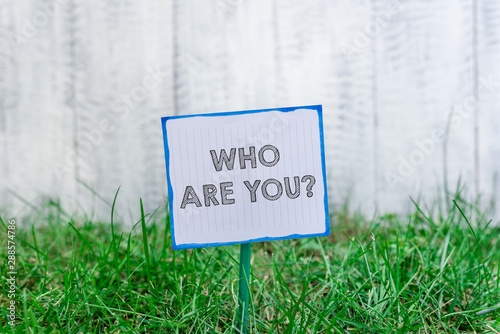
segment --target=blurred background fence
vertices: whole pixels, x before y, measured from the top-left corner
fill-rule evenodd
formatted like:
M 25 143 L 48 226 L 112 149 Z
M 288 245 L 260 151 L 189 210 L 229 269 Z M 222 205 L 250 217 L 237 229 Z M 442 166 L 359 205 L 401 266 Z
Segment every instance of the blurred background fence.
M 166 181 L 160 116 L 317 104 L 323 104 L 329 193 L 334 210 L 345 204 L 368 215 L 378 212 L 405 213 L 412 208 L 410 196 L 436 208 L 452 197 L 459 182 L 466 186 L 463 195 L 469 199 L 482 195 L 483 204 L 498 204 L 500 161 L 500 2 L 469 0 L 446 1 L 360 0 L 341 1 L 223 0 L 205 1 L 99 0 L 0 0 L 0 206 L 17 215 L 41 204 L 47 197 L 60 200 L 65 208 L 108 217 L 110 208 L 86 187 L 90 187 L 107 201 L 112 201 L 116 189 L 121 186 L 117 209 L 129 219 L 136 220 L 140 196 L 150 212 L 166 201 Z

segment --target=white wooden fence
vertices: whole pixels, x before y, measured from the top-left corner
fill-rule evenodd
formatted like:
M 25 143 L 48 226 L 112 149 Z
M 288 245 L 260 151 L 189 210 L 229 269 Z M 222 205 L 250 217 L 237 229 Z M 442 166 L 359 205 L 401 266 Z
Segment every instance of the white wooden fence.
M 165 201 L 166 183 L 160 117 L 169 115 L 315 104 L 324 106 L 329 194 L 334 210 L 347 200 L 351 208 L 371 215 L 374 211 L 403 213 L 413 209 L 409 196 L 430 206 L 443 205 L 453 194 L 460 178 L 467 199 L 481 194 L 484 201 L 498 204 L 500 161 L 500 1 L 408 1 L 328 0 L 302 1 L 262 0 L 168 1 L 36 0 L 32 1 L 0 0 L 0 206 L 15 215 L 41 204 L 46 197 L 58 198 L 69 211 L 77 209 L 106 218 L 110 209 L 81 183 L 85 183 L 109 202 L 121 184 L 117 209 L 135 221 L 141 196 L 149 212 Z

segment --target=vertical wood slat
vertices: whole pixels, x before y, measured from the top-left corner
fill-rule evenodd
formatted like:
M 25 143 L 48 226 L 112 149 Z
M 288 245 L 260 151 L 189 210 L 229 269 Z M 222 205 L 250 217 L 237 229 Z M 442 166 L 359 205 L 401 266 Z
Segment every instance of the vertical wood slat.
M 159 76 L 158 85 L 148 91 L 148 96 L 145 101 L 145 109 L 138 113 L 141 130 L 138 136 L 141 142 L 142 169 L 138 175 L 144 175 L 144 178 L 138 178 L 142 184 L 138 187 L 145 189 L 140 195 L 149 202 L 144 207 L 152 213 L 165 200 L 167 191 L 166 181 L 161 182 L 160 176 L 165 175 L 165 166 L 161 125 L 159 121 L 164 115 L 172 115 L 174 111 L 172 95 L 171 96 L 173 77 L 172 69 L 173 63 L 173 41 L 171 37 L 172 4 L 159 2 L 151 0 L 144 3 L 142 14 L 143 19 L 144 61 L 144 67 L 153 69 Z M 160 31 L 164 34 L 151 34 L 150 31 Z M 137 198 L 137 190 L 134 194 Z
M 492 206 L 495 221 L 500 220 L 500 209 L 499 205 L 500 193 L 500 100 L 500 66 L 497 65 L 500 54 L 500 5 L 496 2 L 478 2 L 478 9 L 478 87 L 477 91 L 478 105 L 478 118 L 479 134 L 478 138 L 480 170 L 481 174 L 479 179 L 480 191 L 483 195 L 482 204 L 486 206 Z
M 100 123 L 110 124 L 110 129 L 96 136 L 100 138 L 93 148 L 92 153 L 94 173 L 88 175 L 84 181 L 97 191 L 101 196 L 111 201 L 117 188 L 121 186 L 117 207 L 126 219 L 133 220 L 138 213 L 139 196 L 144 199 L 145 209 L 152 212 L 163 202 L 166 186 L 160 179 L 164 174 L 163 150 L 159 120 L 161 116 L 172 113 L 171 96 L 172 87 L 171 60 L 171 38 L 164 39 L 160 33 L 171 36 L 171 4 L 151 1 L 139 3 L 129 1 L 125 4 L 118 2 L 104 4 L 101 15 L 94 15 L 93 20 L 102 23 L 95 28 L 89 27 L 92 44 L 88 46 L 99 52 L 89 60 L 90 72 L 94 74 L 92 81 L 92 87 L 87 96 L 93 106 L 92 127 L 83 131 L 83 137 L 92 137 L 96 130 L 103 129 Z M 89 191 L 85 190 L 99 212 L 109 212 L 109 206 L 93 197 Z M 103 33 L 103 28 L 111 32 L 111 36 Z
M 175 4 L 178 25 L 175 29 L 175 59 L 177 66 L 174 70 L 175 79 L 174 100 L 180 114 L 198 113 L 266 107 L 273 103 L 274 73 L 273 35 L 269 33 L 272 29 L 271 2 L 267 1 L 218 1 L 210 2 L 182 1 Z
M 5 101 L 9 101 L 10 107 L 7 112 L 7 129 L 8 153 L 5 162 L 9 171 L 7 182 L 7 191 L 18 194 L 35 206 L 46 196 L 55 197 L 66 192 L 62 192 L 51 164 L 61 153 L 63 147 L 61 143 L 70 140 L 67 122 L 70 118 L 60 112 L 58 97 L 62 90 L 58 83 L 57 60 L 60 55 L 56 39 L 50 38 L 57 30 L 58 12 L 52 8 L 42 8 L 42 4 L 20 3 L 9 2 L 7 6 L 10 25 L 5 29 L 12 41 L 10 49 L 13 59 L 6 73 L 11 73 L 9 85 L 13 90 Z M 25 204 L 15 196 L 9 195 L 0 200 L 12 208 L 12 212 L 17 213 Z M 66 180 L 73 179 L 71 174 Z
M 400 11 L 395 15 L 381 35 L 381 49 L 378 57 L 378 96 L 380 115 L 379 129 L 380 143 L 380 208 L 382 212 L 390 211 L 411 210 L 409 195 L 437 209 L 444 204 L 434 198 L 443 198 L 443 149 L 448 146 L 448 186 L 454 187 L 460 177 L 471 187 L 474 183 L 474 168 L 473 125 L 470 120 L 461 122 L 460 126 L 449 131 L 448 142 L 443 143 L 442 134 L 446 128 L 450 106 L 459 107 L 471 93 L 471 67 L 470 63 L 471 27 L 470 9 L 463 3 L 450 3 L 443 1 L 435 2 L 402 2 Z
M 374 66 L 374 56 L 373 52 L 377 50 L 377 37 L 367 34 L 367 30 L 374 22 L 375 11 L 371 1 L 360 1 L 352 3 L 339 5 L 335 10 L 335 15 L 337 24 L 329 29 L 338 31 L 336 47 L 341 53 L 334 52 L 332 55 L 334 72 L 333 76 L 338 78 L 334 89 L 330 94 L 338 94 L 335 104 L 331 105 L 330 117 L 332 126 L 329 130 L 329 142 L 332 147 L 331 163 L 332 181 L 338 182 L 338 190 L 333 182 L 333 195 L 340 197 L 333 203 L 348 203 L 350 210 L 359 210 L 362 214 L 372 215 L 375 209 L 376 199 L 376 192 L 374 178 L 377 154 L 373 150 L 376 138 L 375 125 L 376 108 L 374 90 L 376 74 Z M 355 52 L 348 53 L 340 47 L 343 43 L 347 43 L 357 48 Z
M 0 202 L 7 199 L 7 191 L 9 175 L 9 160 L 10 156 L 9 147 L 9 137 L 8 133 L 11 109 L 15 108 L 17 102 L 17 98 L 16 94 L 17 86 L 14 79 L 15 62 L 14 49 L 14 42 L 9 33 L 12 29 L 12 22 L 8 19 L 12 17 L 12 3 L 4 1 L 2 7 L 0 7 L 0 156 L 3 161 L 0 165 Z

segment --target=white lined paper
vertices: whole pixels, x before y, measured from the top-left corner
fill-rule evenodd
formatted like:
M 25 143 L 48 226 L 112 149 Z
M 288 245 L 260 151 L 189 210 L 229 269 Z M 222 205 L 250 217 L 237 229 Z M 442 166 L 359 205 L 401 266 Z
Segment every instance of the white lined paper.
M 174 238 L 174 248 L 187 248 L 261 240 L 329 234 L 323 155 L 320 132 L 320 106 L 311 106 L 285 112 L 279 109 L 261 112 L 247 112 L 164 118 L 168 150 L 169 199 Z M 304 175 L 314 175 L 313 197 L 307 197 L 306 187 L 308 183 L 300 181 L 300 195 L 294 199 L 287 197 L 283 178 L 289 177 L 292 192 L 295 188 L 294 177 L 298 176 L 301 180 Z M 224 163 L 221 171 L 215 170 L 210 151 L 215 150 L 219 158 L 223 148 L 229 156 L 232 148 L 236 149 L 233 169 L 229 171 Z M 283 193 L 278 200 L 270 200 L 264 198 L 261 187 L 266 179 L 274 178 L 281 183 Z M 280 157 L 278 163 L 272 167 L 264 166 L 259 160 L 259 150 L 266 145 L 272 145 L 278 149 Z M 255 146 L 257 168 L 251 168 L 251 162 L 246 160 L 246 169 L 240 169 L 238 148 L 244 148 L 244 153 L 249 154 L 249 146 Z M 213 184 L 216 188 L 219 205 L 206 206 L 203 194 L 203 185 Z M 222 205 L 220 182 L 233 182 L 232 193 L 228 198 L 236 200 L 234 204 Z M 187 185 L 193 187 L 202 206 L 190 203 L 181 209 L 181 205 Z M 252 184 L 257 180 L 261 180 L 256 193 L 257 202 L 250 202 L 250 193 L 244 184 L 245 179 Z M 275 185 L 269 185 L 270 196 L 275 194 Z M 274 155 L 268 150 L 264 156 L 270 160 Z

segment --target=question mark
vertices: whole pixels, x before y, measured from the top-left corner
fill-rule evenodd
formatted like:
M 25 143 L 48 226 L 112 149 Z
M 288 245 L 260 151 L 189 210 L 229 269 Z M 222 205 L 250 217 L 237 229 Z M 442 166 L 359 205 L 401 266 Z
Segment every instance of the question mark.
M 312 197 L 313 195 L 312 189 L 316 181 L 313 175 L 306 175 L 302 177 L 301 181 L 303 182 L 307 182 L 308 179 L 309 181 L 309 182 L 307 186 L 306 185 L 307 197 Z

